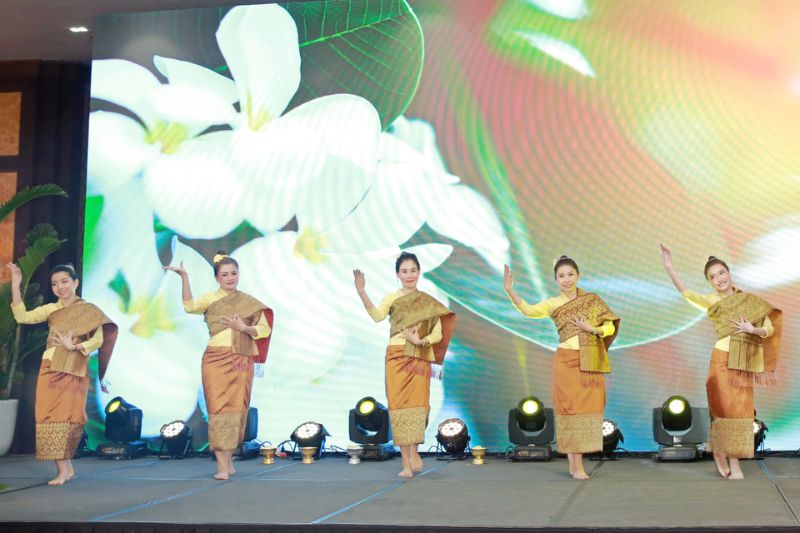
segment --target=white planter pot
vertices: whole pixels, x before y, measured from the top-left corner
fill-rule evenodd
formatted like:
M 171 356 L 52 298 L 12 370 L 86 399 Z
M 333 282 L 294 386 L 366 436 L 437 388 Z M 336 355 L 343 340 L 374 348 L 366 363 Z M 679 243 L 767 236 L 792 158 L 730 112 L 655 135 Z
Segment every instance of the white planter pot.
M 19 403 L 19 399 L 12 399 L 10 400 L 0 400 L 0 456 L 4 456 L 10 448 L 14 437 L 16 421 Z

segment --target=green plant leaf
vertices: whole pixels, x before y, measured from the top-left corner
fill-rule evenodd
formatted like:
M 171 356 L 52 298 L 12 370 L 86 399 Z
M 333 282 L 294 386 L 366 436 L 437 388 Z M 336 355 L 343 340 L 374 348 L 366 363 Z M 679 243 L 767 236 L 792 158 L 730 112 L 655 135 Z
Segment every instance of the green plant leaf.
M 58 234 L 56 229 L 51 223 L 38 223 L 30 230 L 29 230 L 25 237 L 25 241 L 29 243 L 33 242 L 41 238 L 48 237 L 58 238 Z
M 6 202 L 0 205 L 0 223 L 16 209 L 35 199 L 48 196 L 57 196 L 68 197 L 67 193 L 60 187 L 53 184 L 47 184 L 24 189 L 18 192 L 10 199 Z
M 48 337 L 48 330 L 45 328 L 36 328 L 38 329 L 27 328 L 26 332 L 23 336 L 19 349 L 18 356 L 18 362 L 20 362 L 33 353 L 38 353 L 43 351 Z
M 280 4 L 288 11 L 297 24 L 301 55 L 301 85 L 288 107 L 292 108 L 317 97 L 339 93 L 349 93 L 359 95 L 370 101 L 378 111 L 384 128 L 388 127 L 407 107 L 416 91 L 421 74 L 424 54 L 423 34 L 417 18 L 405 0 L 344 0 L 336 1 L 292 2 Z
M 62 243 L 67 241 L 51 236 L 42 236 L 31 242 L 24 252 L 23 256 L 19 258 L 18 263 L 23 275 L 22 286 L 24 289 L 29 284 L 32 277 L 36 270 L 44 263 L 48 256 L 59 248 Z

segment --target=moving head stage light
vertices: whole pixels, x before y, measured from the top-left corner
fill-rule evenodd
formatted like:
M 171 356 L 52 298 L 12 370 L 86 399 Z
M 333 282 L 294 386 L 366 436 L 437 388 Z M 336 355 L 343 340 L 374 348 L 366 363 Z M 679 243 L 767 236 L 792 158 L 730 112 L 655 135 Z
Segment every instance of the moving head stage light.
M 668 398 L 660 408 L 654 408 L 652 416 L 653 434 L 654 439 L 660 446 L 655 456 L 656 460 L 667 461 L 687 461 L 697 459 L 700 455 L 699 445 L 708 441 L 709 414 L 707 408 L 698 408 L 692 407 L 684 396 L 674 395 Z
M 115 397 L 105 406 L 105 436 L 113 442 L 106 443 L 98 445 L 96 453 L 100 458 L 130 459 L 146 455 L 148 451 L 146 443 L 140 440 L 143 414 L 141 410 L 120 397 Z
M 394 447 L 390 442 L 392 438 L 388 411 L 385 406 L 379 403 L 372 397 L 365 397 L 358 401 L 354 409 L 349 410 L 349 437 L 352 442 L 363 445 L 360 459 L 371 460 L 383 460 L 391 458 L 394 454 Z
M 555 419 L 553 409 L 544 407 L 543 403 L 537 398 L 533 396 L 528 396 L 519 401 L 518 406 L 509 410 L 508 419 L 508 432 L 510 442 L 516 445 L 511 451 L 507 452 L 508 459 L 516 461 L 534 460 L 539 461 L 547 461 L 553 458 L 552 445 L 555 441 Z

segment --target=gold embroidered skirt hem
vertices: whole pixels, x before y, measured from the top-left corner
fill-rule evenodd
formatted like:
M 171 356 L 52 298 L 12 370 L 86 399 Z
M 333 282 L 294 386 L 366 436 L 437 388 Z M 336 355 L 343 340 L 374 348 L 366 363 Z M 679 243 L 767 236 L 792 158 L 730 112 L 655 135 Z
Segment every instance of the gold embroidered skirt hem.
M 82 437 L 84 425 L 67 422 L 54 422 L 52 423 L 37 423 L 35 427 L 36 437 L 36 460 L 45 461 L 68 460 L 73 458 Z
M 753 418 L 714 418 L 711 423 L 710 438 L 710 451 L 724 452 L 726 456 L 734 458 L 753 458 L 755 449 L 753 423 Z
M 424 442 L 424 435 L 427 424 L 429 411 L 429 407 L 412 407 L 409 408 L 389 410 L 393 441 L 395 445 L 400 446 L 418 444 Z
M 244 436 L 247 415 L 247 411 L 239 413 L 209 414 L 209 446 L 211 450 L 226 451 L 236 450 L 241 443 Z
M 602 434 L 603 414 L 560 415 L 556 414 L 556 430 L 557 448 L 560 453 L 586 453 L 602 451 Z

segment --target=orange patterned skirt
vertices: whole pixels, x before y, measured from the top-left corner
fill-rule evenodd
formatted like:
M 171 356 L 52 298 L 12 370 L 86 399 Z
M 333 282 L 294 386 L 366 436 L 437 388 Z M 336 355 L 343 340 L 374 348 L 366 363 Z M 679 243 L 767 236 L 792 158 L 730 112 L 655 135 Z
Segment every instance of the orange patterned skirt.
M 64 460 L 73 458 L 80 441 L 87 418 L 85 408 L 89 382 L 88 377 L 80 377 L 60 372 L 50 371 L 50 360 L 42 360 L 37 381 L 35 407 L 36 460 Z
M 238 448 L 243 439 L 252 388 L 254 373 L 253 357 L 234 354 L 231 347 L 208 346 L 202 360 L 202 381 L 209 420 L 209 445 L 211 450 L 230 451 Z
M 728 353 L 714 348 L 712 353 L 706 385 L 709 410 L 711 417 L 710 446 L 711 450 L 724 452 L 728 457 L 745 458 L 753 457 L 755 448 L 753 426 L 755 415 L 753 386 L 738 386 L 733 384 L 728 367 Z
M 603 415 L 606 399 L 604 376 L 600 373 L 585 373 L 580 370 L 580 352 L 559 347 L 556 352 L 553 364 L 553 396 L 556 419 L 557 446 L 560 453 L 588 453 L 602 450 L 602 431 Z
M 386 352 L 385 369 L 386 392 L 393 439 L 394 444 L 399 446 L 417 444 L 424 442 L 424 435 L 427 425 L 430 408 L 429 400 L 430 392 L 431 364 L 424 360 L 403 355 L 404 346 L 400 345 L 389 345 Z

